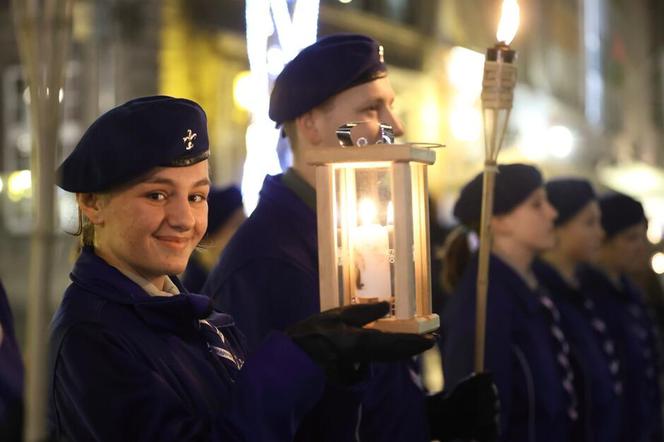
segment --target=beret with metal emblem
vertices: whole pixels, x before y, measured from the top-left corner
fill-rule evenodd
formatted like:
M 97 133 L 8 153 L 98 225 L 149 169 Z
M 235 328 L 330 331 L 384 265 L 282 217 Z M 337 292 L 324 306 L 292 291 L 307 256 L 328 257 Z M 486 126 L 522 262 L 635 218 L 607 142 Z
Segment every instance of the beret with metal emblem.
M 493 215 L 500 215 L 509 213 L 527 199 L 532 193 L 543 185 L 542 175 L 536 167 L 529 165 L 517 163 L 499 165 L 495 178 L 495 183 Z M 470 228 L 479 224 L 481 216 L 482 195 L 483 189 L 483 172 L 476 176 L 462 188 L 459 198 L 454 207 L 454 216 L 463 224 Z
M 151 96 L 134 99 L 110 110 L 99 117 L 86 131 L 74 149 L 57 170 L 58 186 L 70 192 L 102 192 L 130 182 L 156 167 L 183 167 L 205 160 L 209 157 L 206 115 L 202 108 L 191 100 L 162 96 Z
M 596 194 L 590 182 L 584 179 L 578 178 L 557 178 L 547 182 L 545 186 L 547 193 L 548 200 L 558 213 L 555 223 L 556 226 L 561 226 L 571 219 L 582 209 L 592 201 L 597 199 Z
M 610 192 L 600 196 L 599 201 L 602 216 L 601 217 L 602 226 L 605 232 L 605 239 L 609 239 L 624 230 L 642 222 L 647 222 L 643 206 L 640 202 L 629 196 L 618 192 Z
M 356 34 L 335 34 L 321 38 L 315 43 L 305 48 L 286 65 L 275 81 L 269 104 L 269 117 L 279 126 L 286 121 L 292 120 L 319 105 L 329 98 L 347 89 L 386 76 L 386 68 L 383 56 L 383 47 L 375 40 L 367 36 Z

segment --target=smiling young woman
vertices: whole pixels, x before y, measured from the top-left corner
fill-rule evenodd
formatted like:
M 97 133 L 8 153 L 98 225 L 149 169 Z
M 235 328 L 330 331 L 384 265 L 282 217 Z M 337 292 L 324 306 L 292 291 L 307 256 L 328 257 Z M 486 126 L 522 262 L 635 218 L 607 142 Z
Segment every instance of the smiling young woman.
M 162 289 L 165 276 L 182 273 L 189 257 L 204 235 L 207 224 L 207 210 L 206 198 L 209 191 L 208 161 L 204 160 L 188 167 L 170 168 L 158 167 L 134 183 L 119 190 L 107 194 L 79 193 L 77 199 L 81 211 L 94 227 L 94 243 L 96 254 L 114 267 L 144 278 L 154 284 L 157 288 Z
M 206 232 L 210 181 L 208 175 L 208 144 L 205 112 L 190 100 L 159 96 L 135 99 L 108 112 L 97 119 L 58 170 L 60 187 L 75 194 L 85 226 L 82 251 L 71 273 L 71 282 L 52 323 L 49 414 L 53 439 L 110 441 L 131 440 L 187 441 L 192 440 L 292 440 L 297 423 L 322 396 L 326 375 L 352 371 L 358 362 L 400 359 L 419 353 L 432 345 L 432 337 L 382 333 L 360 327 L 386 314 L 388 305 L 360 306 L 317 314 L 283 332 L 270 335 L 248 358 L 243 337 L 230 316 L 213 310 L 210 298 L 188 292 L 175 275 L 183 272 L 192 253 Z

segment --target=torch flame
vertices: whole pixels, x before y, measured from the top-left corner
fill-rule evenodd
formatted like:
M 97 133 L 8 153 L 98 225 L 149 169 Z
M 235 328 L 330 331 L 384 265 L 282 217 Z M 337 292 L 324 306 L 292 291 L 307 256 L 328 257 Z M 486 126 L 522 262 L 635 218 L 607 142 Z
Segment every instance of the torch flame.
M 503 0 L 501 15 L 496 36 L 498 40 L 508 45 L 510 44 L 516 34 L 519 24 L 519 6 L 516 0 Z

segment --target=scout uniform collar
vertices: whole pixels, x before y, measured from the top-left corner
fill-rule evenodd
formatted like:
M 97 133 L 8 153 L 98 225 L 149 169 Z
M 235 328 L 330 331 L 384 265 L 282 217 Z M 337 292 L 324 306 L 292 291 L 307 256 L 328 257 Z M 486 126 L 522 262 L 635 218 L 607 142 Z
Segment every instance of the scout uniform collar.
M 168 330 L 178 334 L 182 334 L 195 331 L 198 320 L 206 318 L 213 312 L 212 300 L 204 295 L 187 293 L 175 276 L 169 277 L 181 294 L 170 296 L 151 296 L 139 285 L 96 255 L 92 247 L 84 247 L 71 273 L 71 280 L 77 285 L 110 303 L 125 305 L 131 307 L 142 320 L 151 327 Z
M 288 188 L 300 198 L 311 210 L 316 211 L 316 194 L 315 189 L 300 176 L 293 168 L 289 168 L 282 176 L 281 180 L 282 184 Z

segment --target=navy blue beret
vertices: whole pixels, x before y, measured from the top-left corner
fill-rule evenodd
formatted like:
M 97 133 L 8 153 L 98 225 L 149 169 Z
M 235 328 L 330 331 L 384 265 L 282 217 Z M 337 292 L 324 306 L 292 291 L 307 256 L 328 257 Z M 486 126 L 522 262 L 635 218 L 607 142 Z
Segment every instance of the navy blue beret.
M 543 185 L 542 175 L 536 167 L 519 163 L 499 165 L 495 180 L 493 215 L 500 215 L 508 213 L 524 201 L 537 189 Z M 482 194 L 483 190 L 483 173 L 480 173 L 463 187 L 454 208 L 454 216 L 463 224 L 470 227 L 478 225 L 481 217 Z
M 555 225 L 559 226 L 565 223 L 573 217 L 590 202 L 597 199 L 596 194 L 590 182 L 584 179 L 578 178 L 559 178 L 547 182 L 545 186 L 549 201 L 559 214 L 555 221 Z
M 351 87 L 385 76 L 386 68 L 383 58 L 383 48 L 378 42 L 367 36 L 356 34 L 336 34 L 325 37 L 305 48 L 292 60 L 288 63 L 277 77 L 270 97 L 269 116 L 279 126 L 286 121 L 292 120 L 319 105 L 329 98 Z
M 623 230 L 642 222 L 647 222 L 643 207 L 640 202 L 624 194 L 616 192 L 611 192 L 600 196 L 599 201 L 602 217 L 602 224 L 607 239 L 619 233 Z
M 209 154 L 206 115 L 202 108 L 194 101 L 163 96 L 152 96 L 134 99 L 103 114 L 88 128 L 75 148 L 57 170 L 58 185 L 65 190 L 72 192 L 104 192 L 137 178 L 158 166 L 176 167 L 194 164 L 207 158 Z
M 235 211 L 243 206 L 242 195 L 239 188 L 235 186 L 230 186 L 226 188 L 211 187 L 207 200 L 208 206 L 208 221 L 207 234 L 214 234 L 218 229 L 222 227 Z

